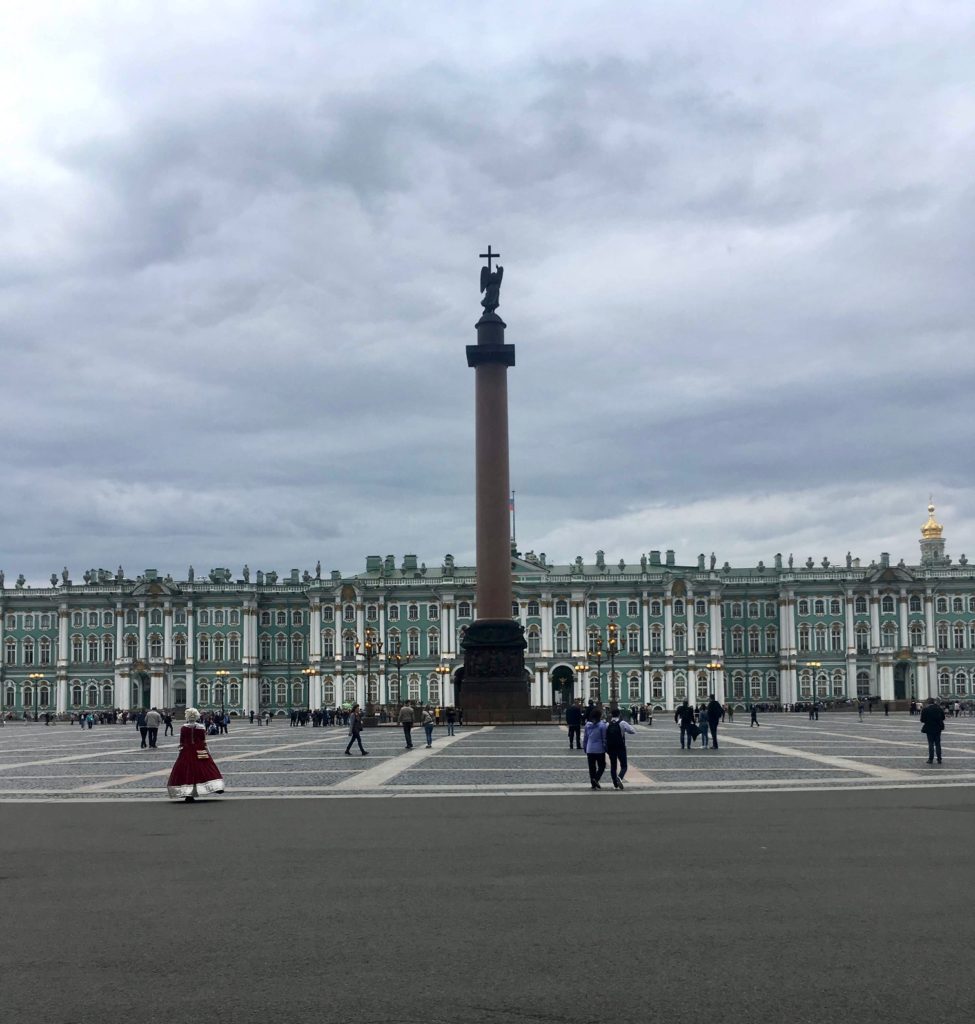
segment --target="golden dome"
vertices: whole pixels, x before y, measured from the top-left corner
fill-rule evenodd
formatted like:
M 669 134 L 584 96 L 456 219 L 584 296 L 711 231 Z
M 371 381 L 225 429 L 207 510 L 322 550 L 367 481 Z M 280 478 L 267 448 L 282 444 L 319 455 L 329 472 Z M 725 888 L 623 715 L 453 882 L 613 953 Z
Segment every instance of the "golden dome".
M 942 537 L 943 526 L 937 522 L 934 517 L 935 506 L 929 503 L 928 510 L 929 516 L 927 521 L 921 528 L 922 536 L 926 539 L 933 539 Z

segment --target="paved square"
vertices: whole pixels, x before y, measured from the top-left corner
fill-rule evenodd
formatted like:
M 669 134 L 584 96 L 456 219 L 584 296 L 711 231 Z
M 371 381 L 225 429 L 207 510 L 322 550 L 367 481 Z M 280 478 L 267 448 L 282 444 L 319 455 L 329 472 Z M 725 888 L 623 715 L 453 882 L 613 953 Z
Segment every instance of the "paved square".
M 212 752 L 227 781 L 227 795 L 219 799 L 431 795 L 560 794 L 589 788 L 585 756 L 569 749 L 564 727 L 463 727 L 451 738 L 444 727 L 437 728 L 432 749 L 425 749 L 422 730 L 414 730 L 414 750 L 406 751 L 399 727 L 371 729 L 362 734 L 370 756 L 343 753 L 348 738 L 343 728 L 293 728 L 284 722 L 261 728 L 245 722 L 232 724 L 229 735 L 209 738 Z M 852 713 L 831 713 L 816 722 L 791 714 L 764 715 L 760 728 L 750 728 L 746 716 L 719 728 L 720 749 L 680 750 L 677 727 L 666 717 L 628 737 L 629 768 L 626 793 L 781 790 L 815 788 L 878 788 L 975 784 L 975 718 L 949 719 L 943 739 L 945 764 L 927 766 L 925 743 L 916 717 L 869 715 L 862 722 Z M 141 750 L 137 731 L 131 726 L 97 726 L 90 730 L 64 724 L 50 727 L 19 723 L 0 728 L 0 801 L 51 800 L 151 800 L 165 797 L 165 782 L 176 755 L 177 737 L 160 737 L 158 750 Z

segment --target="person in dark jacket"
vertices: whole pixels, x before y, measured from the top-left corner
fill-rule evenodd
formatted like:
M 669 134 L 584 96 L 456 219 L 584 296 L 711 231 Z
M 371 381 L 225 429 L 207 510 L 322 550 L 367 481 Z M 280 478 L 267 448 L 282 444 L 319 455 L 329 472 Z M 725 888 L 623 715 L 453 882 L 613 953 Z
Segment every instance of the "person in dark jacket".
M 610 762 L 611 777 L 615 788 L 624 789 L 623 781 L 628 767 L 625 737 L 626 733 L 635 734 L 636 730 L 632 725 L 624 720 L 619 709 L 615 709 L 611 712 L 605 736 L 605 746 Z
M 920 715 L 922 726 L 922 732 L 926 734 L 928 745 L 928 755 L 927 763 L 932 764 L 935 756 L 937 756 L 937 762 L 942 764 L 941 734 L 944 729 L 945 717 L 943 709 L 935 701 L 933 697 L 928 699 Z
M 136 726 L 140 733 L 141 737 L 141 748 L 145 748 L 148 746 L 147 741 L 148 729 L 146 719 L 146 710 L 140 709 L 136 718 Z
M 569 749 L 573 749 L 573 739 L 575 739 L 575 749 L 582 749 L 581 738 L 582 710 L 577 701 L 573 701 L 573 703 L 566 709 L 565 718 L 568 729 Z
M 357 703 L 353 708 L 349 720 L 349 734 L 350 738 L 345 751 L 345 755 L 351 755 L 351 749 L 354 743 L 358 744 L 361 755 L 365 756 L 369 753 L 364 750 L 361 737 L 363 725 L 360 707 Z
M 695 708 L 689 705 L 687 698 L 685 698 L 675 711 L 674 720 L 680 725 L 680 735 L 681 749 L 685 749 L 685 737 L 686 739 L 686 749 L 691 749 L 693 744 L 695 721 Z
M 717 731 L 719 722 L 725 714 L 721 704 L 715 698 L 715 694 L 710 694 L 706 710 L 708 727 L 711 735 L 711 743 L 712 749 L 718 749 Z

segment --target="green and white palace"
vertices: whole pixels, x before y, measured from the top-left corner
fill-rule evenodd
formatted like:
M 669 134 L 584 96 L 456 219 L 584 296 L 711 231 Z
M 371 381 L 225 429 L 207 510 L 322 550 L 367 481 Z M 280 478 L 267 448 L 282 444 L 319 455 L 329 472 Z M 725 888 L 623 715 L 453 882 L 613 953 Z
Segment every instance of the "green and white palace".
M 848 555 L 843 565 L 783 560 L 742 569 L 699 556 L 693 564 L 678 564 L 673 551 L 651 551 L 634 563 L 608 564 L 599 551 L 593 563 L 548 564 L 544 555 L 513 553 L 514 617 L 524 626 L 532 704 L 543 707 L 578 696 L 651 704 L 661 710 L 714 692 L 722 701 L 784 704 L 871 695 L 886 700 L 971 697 L 975 683 L 975 574 L 964 556 L 953 564 L 931 505 L 921 535 L 919 564 L 892 563 L 886 554 L 867 566 Z M 349 702 L 395 705 L 404 700 L 446 704 L 455 702 L 454 671 L 462 665 L 461 642 L 477 611 L 475 572 L 446 556 L 438 569 L 429 569 L 407 554 L 397 566 L 395 556 L 369 556 L 363 573 L 293 571 L 285 577 L 245 569 L 237 580 L 225 568 L 179 581 L 150 569 L 133 581 L 121 571 L 90 570 L 81 584 L 53 574 L 50 587 L 29 587 L 21 576 L 14 587 L 0 580 L 0 687 L 4 713 L 24 714 L 154 706 L 224 708 L 233 713 L 328 706 Z

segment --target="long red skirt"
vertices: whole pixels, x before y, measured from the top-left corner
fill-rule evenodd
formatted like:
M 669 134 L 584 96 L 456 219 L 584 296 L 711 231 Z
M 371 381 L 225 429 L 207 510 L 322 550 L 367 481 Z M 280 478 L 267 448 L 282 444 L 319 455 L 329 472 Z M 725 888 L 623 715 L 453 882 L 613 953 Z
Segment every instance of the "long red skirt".
M 225 788 L 223 777 L 210 755 L 206 742 L 206 730 L 200 725 L 196 723 L 182 726 L 180 733 L 180 748 L 178 756 L 170 774 L 167 785 L 168 796 L 175 799 L 193 798 L 223 792 Z

